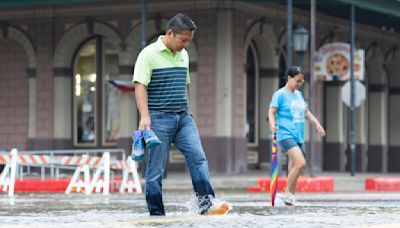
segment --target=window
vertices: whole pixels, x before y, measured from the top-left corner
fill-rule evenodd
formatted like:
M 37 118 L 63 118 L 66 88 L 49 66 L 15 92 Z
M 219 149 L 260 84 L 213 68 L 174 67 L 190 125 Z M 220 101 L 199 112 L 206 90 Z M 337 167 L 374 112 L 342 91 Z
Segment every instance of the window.
M 119 77 L 118 62 L 118 55 L 116 49 L 102 38 L 98 37 L 86 42 L 81 46 L 76 55 L 74 63 L 73 86 L 73 134 L 75 146 L 95 146 L 114 145 L 118 137 L 119 123 L 119 91 L 108 83 L 109 80 L 115 79 Z
M 255 54 L 253 45 L 250 45 L 247 50 L 246 61 L 246 78 L 247 86 L 246 109 L 246 115 L 247 125 L 246 123 L 247 140 L 248 144 L 257 145 L 258 143 L 258 132 L 257 134 L 258 128 L 258 104 L 257 106 L 258 98 L 258 93 L 257 82 L 258 78 L 256 62 L 255 58 Z
M 284 55 L 282 53 L 279 58 L 279 88 L 281 88 L 285 86 L 286 82 L 287 79 L 285 75 L 286 73 L 286 60 Z

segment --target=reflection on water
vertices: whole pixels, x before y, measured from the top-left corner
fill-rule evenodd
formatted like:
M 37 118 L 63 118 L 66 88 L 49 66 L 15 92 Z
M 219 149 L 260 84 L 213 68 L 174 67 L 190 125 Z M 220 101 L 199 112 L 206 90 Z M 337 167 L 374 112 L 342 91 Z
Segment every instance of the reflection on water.
M 166 193 L 164 199 L 167 216 L 163 217 L 152 217 L 148 216 L 144 195 L 124 194 L 112 194 L 108 196 L 98 195 L 89 196 L 78 194 L 65 195 L 61 194 L 33 194 L 17 195 L 11 198 L 5 195 L 0 195 L 0 227 L 10 227 L 14 228 L 25 227 L 82 227 L 86 228 L 97 227 L 116 227 L 120 228 L 129 227 L 177 227 L 181 228 L 194 227 L 274 227 L 365 227 L 384 224 L 400 225 L 400 194 L 309 194 L 299 195 L 298 206 L 292 207 L 283 206 L 271 208 L 266 194 L 228 193 L 218 196 L 219 200 L 228 200 L 233 207 L 229 214 L 220 216 L 200 216 L 196 214 L 196 201 L 190 192 L 181 192 L 179 193 Z

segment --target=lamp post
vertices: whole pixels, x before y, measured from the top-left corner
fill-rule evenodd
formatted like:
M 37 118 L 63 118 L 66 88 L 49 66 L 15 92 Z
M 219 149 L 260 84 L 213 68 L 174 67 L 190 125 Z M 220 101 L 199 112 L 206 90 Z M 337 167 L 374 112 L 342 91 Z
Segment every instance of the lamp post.
M 302 61 L 304 53 L 306 52 L 308 48 L 309 38 L 309 32 L 305 28 L 301 26 L 297 26 L 297 27 L 293 33 L 293 47 L 299 57 L 298 64 L 300 66 L 302 65 Z

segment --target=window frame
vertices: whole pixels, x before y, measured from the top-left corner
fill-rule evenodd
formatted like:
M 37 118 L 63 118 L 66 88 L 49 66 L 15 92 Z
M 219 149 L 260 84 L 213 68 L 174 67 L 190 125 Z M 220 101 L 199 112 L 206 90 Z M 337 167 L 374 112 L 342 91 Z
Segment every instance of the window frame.
M 254 126 L 254 142 L 249 142 L 248 138 L 246 133 L 246 142 L 248 147 L 257 147 L 259 144 L 259 91 L 259 60 L 257 50 L 254 43 L 250 42 L 248 47 L 246 49 L 245 53 L 246 65 L 247 63 L 247 50 L 250 48 L 253 54 L 254 62 L 254 94 Z M 248 108 L 247 100 L 247 96 L 244 97 L 245 101 L 246 107 L 244 111 L 245 112 L 246 120 L 246 125 L 247 123 L 247 106 Z M 245 72 L 246 82 L 246 92 L 247 90 L 247 68 Z M 249 129 L 250 131 L 250 127 L 249 125 Z
M 107 142 L 105 138 L 105 127 L 106 123 L 105 106 L 105 97 L 104 83 L 107 83 L 104 81 L 105 73 L 105 59 L 104 42 L 108 42 L 103 37 L 96 35 L 86 38 L 78 47 L 77 47 L 71 64 L 72 74 L 72 110 L 72 136 L 73 146 L 79 148 L 113 147 L 117 146 L 117 142 Z M 95 135 L 93 143 L 82 143 L 78 142 L 78 116 L 77 101 L 75 95 L 75 86 L 76 62 L 82 49 L 91 42 L 94 42 L 95 48 L 95 69 L 96 77 L 95 88 L 94 117 L 95 118 L 94 123 Z

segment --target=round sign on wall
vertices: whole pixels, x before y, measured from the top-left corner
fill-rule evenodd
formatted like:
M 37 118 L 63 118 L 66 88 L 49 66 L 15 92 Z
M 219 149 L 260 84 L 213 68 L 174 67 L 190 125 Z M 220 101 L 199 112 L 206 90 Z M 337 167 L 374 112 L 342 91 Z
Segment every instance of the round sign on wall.
M 366 95 L 366 91 L 365 87 L 361 82 L 356 80 L 355 82 L 354 80 L 355 96 L 355 104 L 354 102 L 355 107 L 359 107 L 365 99 Z M 347 81 L 342 87 L 341 90 L 342 100 L 349 108 L 351 105 L 351 81 Z

